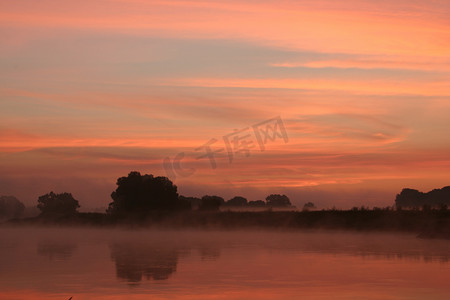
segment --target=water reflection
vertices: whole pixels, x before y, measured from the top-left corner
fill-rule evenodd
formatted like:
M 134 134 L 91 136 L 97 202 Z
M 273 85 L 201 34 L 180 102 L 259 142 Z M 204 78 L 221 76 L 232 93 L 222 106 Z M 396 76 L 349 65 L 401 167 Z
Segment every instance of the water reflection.
M 221 253 L 221 249 L 219 247 L 215 246 L 208 246 L 204 245 L 200 247 L 199 247 L 198 251 L 199 251 L 201 259 L 204 260 L 215 260 L 219 258 Z
M 436 291 L 435 296 L 450 292 L 448 285 L 450 252 L 449 241 L 441 240 L 422 240 L 410 235 L 392 234 L 333 232 L 221 231 L 130 230 L 68 229 L 0 229 L 0 299 L 67 299 L 72 295 L 76 299 L 108 299 L 118 295 L 140 294 L 142 298 L 168 299 L 183 295 L 192 295 L 194 290 L 205 299 L 223 296 L 232 291 L 238 293 L 236 298 L 253 299 L 262 297 L 296 299 L 300 294 L 309 299 L 310 293 L 329 300 L 336 293 L 341 293 L 343 299 L 359 295 L 362 299 L 369 288 L 375 295 L 374 299 L 389 298 L 393 292 L 404 298 L 413 290 L 418 293 L 425 288 Z M 21 295 L 20 291 L 34 291 L 40 295 Z
M 144 276 L 147 280 L 166 280 L 176 271 L 178 260 L 178 250 L 173 248 L 162 248 L 142 243 L 129 243 L 125 242 L 119 243 L 118 242 L 110 244 L 111 254 L 111 258 L 115 263 L 116 271 L 116 275 L 118 279 L 124 280 L 131 284 L 134 284 L 140 282 Z
M 37 253 L 42 256 L 48 257 L 49 260 L 65 260 L 69 259 L 72 255 L 77 246 L 74 242 L 61 241 L 55 240 L 44 240 L 38 242 L 37 247 Z
M 435 262 L 446 263 L 450 260 L 449 242 L 445 240 L 424 240 L 412 237 L 405 237 L 400 234 L 354 233 L 341 232 L 334 234 L 319 232 L 321 233 L 310 233 L 305 241 L 301 243 L 295 243 L 292 248 L 302 252 L 319 253 L 338 255 L 348 255 L 370 259 L 389 260 Z
M 201 260 L 216 260 L 220 257 L 221 251 L 218 246 L 199 245 L 183 246 L 170 244 L 155 245 L 142 242 L 118 241 L 109 244 L 111 261 L 115 262 L 116 276 L 119 280 L 124 281 L 131 285 L 136 285 L 144 279 L 157 281 L 169 279 L 171 275 L 177 271 L 177 267 L 180 257 L 189 255 L 195 247 L 200 255 Z
M 212 239 L 210 234 L 203 232 L 197 232 L 184 239 L 178 239 L 183 233 L 173 233 L 163 239 L 158 235 L 152 243 L 140 242 L 132 239 L 110 242 L 109 247 L 111 252 L 110 257 L 115 264 L 116 276 L 119 280 L 135 285 L 145 279 L 152 281 L 168 280 L 177 270 L 177 266 L 182 256 L 186 256 L 197 252 L 201 262 L 218 260 L 224 250 L 235 248 L 241 249 L 248 248 L 254 249 L 255 253 L 267 251 L 285 252 L 287 256 L 295 253 L 331 255 L 361 257 L 365 259 L 390 261 L 390 260 L 434 262 L 447 263 L 450 257 L 450 253 L 448 249 L 448 241 L 426 241 L 409 237 L 405 238 L 400 235 L 387 234 L 383 235 L 371 234 L 367 235 L 350 233 L 290 233 L 262 232 L 256 233 L 222 232 Z

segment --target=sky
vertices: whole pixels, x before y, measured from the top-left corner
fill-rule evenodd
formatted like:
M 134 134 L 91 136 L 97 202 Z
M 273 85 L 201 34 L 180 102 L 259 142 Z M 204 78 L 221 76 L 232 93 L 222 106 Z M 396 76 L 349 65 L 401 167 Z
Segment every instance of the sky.
M 50 192 L 71 192 L 84 210 L 107 207 L 117 179 L 132 171 L 168 177 L 178 186 L 179 193 L 187 196 L 218 195 L 228 199 L 238 194 L 250 200 L 263 199 L 271 193 L 286 194 L 297 207 L 312 200 L 319 208 L 365 206 L 390 206 L 402 188 L 409 187 L 425 191 L 450 185 L 450 20 L 450 2 L 446 0 L 314 1 L 146 1 L 142 0 L 16 1 L 0 0 L 0 194 L 15 196 L 28 205 L 34 205 L 40 195 Z

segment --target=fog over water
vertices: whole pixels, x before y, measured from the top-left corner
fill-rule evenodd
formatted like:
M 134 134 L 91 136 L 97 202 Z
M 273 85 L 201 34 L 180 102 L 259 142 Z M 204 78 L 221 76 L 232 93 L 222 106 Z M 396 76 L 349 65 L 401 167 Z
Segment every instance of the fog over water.
M 350 298 L 379 299 L 448 299 L 450 292 L 448 281 L 450 277 L 450 242 L 446 240 L 426 240 L 407 234 L 318 231 L 238 231 L 148 230 L 53 228 L 0 228 L 0 299 L 100 299 L 176 299 L 294 299 L 300 297 L 311 299 L 346 299 Z

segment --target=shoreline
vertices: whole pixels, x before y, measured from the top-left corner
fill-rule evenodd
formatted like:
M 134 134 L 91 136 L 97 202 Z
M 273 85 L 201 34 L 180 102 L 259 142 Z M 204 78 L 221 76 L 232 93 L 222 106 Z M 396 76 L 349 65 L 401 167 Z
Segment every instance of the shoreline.
M 211 229 L 215 230 L 268 229 L 295 231 L 300 230 L 339 230 L 365 232 L 400 232 L 416 234 L 420 238 L 429 238 L 450 239 L 450 210 L 431 210 L 427 211 L 409 210 L 334 210 L 312 211 L 268 211 L 189 211 L 169 212 L 157 211 L 142 215 L 115 216 L 104 213 L 77 213 L 72 215 L 46 216 L 40 216 L 32 218 L 9 220 L 0 224 L 1 227 L 20 226 L 69 227 L 73 226 L 137 229 L 153 228 L 162 229 Z

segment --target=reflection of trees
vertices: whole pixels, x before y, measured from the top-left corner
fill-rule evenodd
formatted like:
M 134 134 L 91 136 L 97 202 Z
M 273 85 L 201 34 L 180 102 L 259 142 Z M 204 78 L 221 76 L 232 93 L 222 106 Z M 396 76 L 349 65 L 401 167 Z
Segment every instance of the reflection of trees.
M 173 248 L 160 248 L 150 245 L 134 243 L 114 243 L 110 245 L 111 253 L 111 259 L 116 263 L 116 274 L 117 278 L 125 280 L 131 283 L 137 283 L 141 281 L 143 276 L 145 276 L 147 280 L 167 280 L 176 270 L 178 259 L 178 251 Z
M 55 259 L 58 260 L 65 260 L 69 259 L 72 255 L 77 246 L 74 243 L 66 241 L 49 240 L 45 240 L 38 243 L 37 248 L 37 254 L 48 257 L 51 260 Z
M 291 247 L 301 252 L 312 253 L 320 253 L 336 255 L 347 255 L 369 259 L 414 261 L 435 262 L 448 263 L 450 260 L 450 254 L 448 250 L 448 241 L 444 240 L 424 240 L 401 234 L 382 234 L 370 233 L 365 235 L 350 233 L 344 233 L 333 235 L 318 232 L 299 239 L 298 243 L 291 244 Z M 276 241 L 275 249 L 279 249 L 279 245 L 289 245 L 288 241 L 280 239 Z

